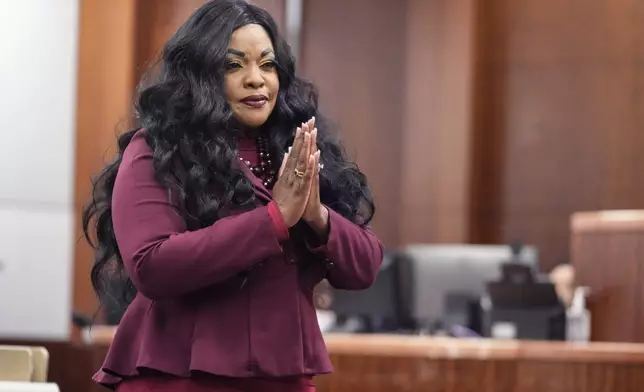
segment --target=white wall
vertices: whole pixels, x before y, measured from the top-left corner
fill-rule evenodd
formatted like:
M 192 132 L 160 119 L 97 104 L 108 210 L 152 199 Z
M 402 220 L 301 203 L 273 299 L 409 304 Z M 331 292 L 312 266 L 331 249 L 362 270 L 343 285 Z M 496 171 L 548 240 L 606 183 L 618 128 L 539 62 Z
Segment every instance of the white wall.
M 70 327 L 73 247 L 73 219 L 75 111 L 79 0 L 0 0 L 0 265 L 0 337 L 67 339 Z

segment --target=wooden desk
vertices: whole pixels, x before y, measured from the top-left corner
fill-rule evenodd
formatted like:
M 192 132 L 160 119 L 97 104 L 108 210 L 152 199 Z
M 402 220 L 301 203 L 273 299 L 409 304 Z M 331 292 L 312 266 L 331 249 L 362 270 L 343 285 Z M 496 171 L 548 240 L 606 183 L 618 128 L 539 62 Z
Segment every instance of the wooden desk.
M 327 346 L 335 368 L 334 374 L 317 378 L 318 392 L 410 392 L 414 391 L 433 392 L 633 392 L 644 390 L 644 344 L 593 343 L 586 345 L 577 345 L 558 342 L 529 342 L 477 340 L 463 340 L 381 335 L 360 336 L 348 335 L 328 335 Z
M 327 345 L 335 370 L 332 374 L 316 378 L 318 392 L 585 392 L 638 392 L 644 389 L 644 344 L 598 343 L 579 345 L 556 342 L 532 342 L 442 339 L 436 338 L 387 335 L 347 335 L 333 334 L 326 337 Z M 49 349 L 51 356 L 49 380 L 58 384 L 62 392 L 106 392 L 106 390 L 93 384 L 91 377 L 100 366 L 107 350 L 107 344 L 52 343 L 43 345 Z
M 571 228 L 572 234 L 571 249 L 572 263 L 575 268 L 578 284 L 590 287 L 591 291 L 588 303 L 591 314 L 591 340 L 596 341 L 629 342 L 644 342 L 644 270 L 641 266 L 644 261 L 644 210 L 637 211 L 604 211 L 575 213 L 571 219 Z

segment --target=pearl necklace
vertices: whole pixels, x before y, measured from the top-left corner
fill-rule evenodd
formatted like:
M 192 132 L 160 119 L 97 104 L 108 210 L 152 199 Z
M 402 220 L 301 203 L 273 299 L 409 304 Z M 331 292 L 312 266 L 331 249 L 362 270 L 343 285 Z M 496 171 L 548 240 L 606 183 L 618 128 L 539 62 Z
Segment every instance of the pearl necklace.
M 276 173 L 273 167 L 269 150 L 269 143 L 262 135 L 255 138 L 258 156 L 258 165 L 253 166 L 250 161 L 243 159 L 240 155 L 239 160 L 249 168 L 252 173 L 260 179 L 265 187 L 269 188 L 275 183 L 275 175 Z

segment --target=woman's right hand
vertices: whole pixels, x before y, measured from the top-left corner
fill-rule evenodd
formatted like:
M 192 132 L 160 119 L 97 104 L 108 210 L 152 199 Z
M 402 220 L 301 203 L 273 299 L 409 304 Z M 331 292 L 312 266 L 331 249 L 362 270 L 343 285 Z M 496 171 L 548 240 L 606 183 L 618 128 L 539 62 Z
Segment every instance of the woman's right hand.
M 311 136 L 309 132 L 304 132 L 298 127 L 291 151 L 285 155 L 280 171 L 280 175 L 273 188 L 272 196 L 280 211 L 287 227 L 292 227 L 299 221 L 305 210 L 308 200 L 314 176 L 317 170 L 315 163 L 315 159 L 311 153 Z

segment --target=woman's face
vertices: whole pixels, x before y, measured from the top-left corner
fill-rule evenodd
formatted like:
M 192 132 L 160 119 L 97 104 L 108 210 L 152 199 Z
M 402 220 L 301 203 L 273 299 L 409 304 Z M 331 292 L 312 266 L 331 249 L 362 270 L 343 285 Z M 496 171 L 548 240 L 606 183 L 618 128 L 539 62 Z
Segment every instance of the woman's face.
M 279 80 L 276 66 L 274 49 L 270 38 L 261 25 L 250 24 L 237 29 L 232 35 L 227 54 L 225 77 L 225 89 L 226 99 L 236 119 L 245 126 L 256 128 L 264 124 L 274 109 L 279 89 Z

